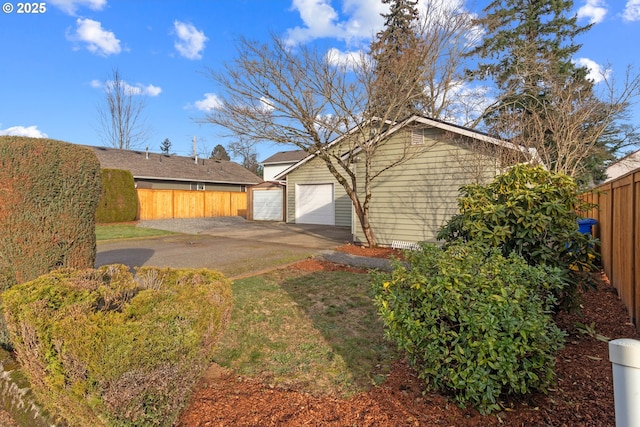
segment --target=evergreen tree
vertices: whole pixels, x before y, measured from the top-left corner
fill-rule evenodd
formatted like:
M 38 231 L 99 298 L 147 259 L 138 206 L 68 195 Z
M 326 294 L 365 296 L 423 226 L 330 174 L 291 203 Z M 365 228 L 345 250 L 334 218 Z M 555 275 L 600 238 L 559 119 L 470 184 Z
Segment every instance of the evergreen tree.
M 230 157 L 225 148 L 220 144 L 219 144 L 214 147 L 209 158 L 214 159 L 230 161 Z
M 470 55 L 478 55 L 481 59 L 477 70 L 469 72 L 476 78 L 492 78 L 501 91 L 509 92 L 519 88 L 533 88 L 539 82 L 548 78 L 549 72 L 556 76 L 581 78 L 585 80 L 586 72 L 585 68 L 578 68 L 571 62 L 572 56 L 582 47 L 574 42 L 575 37 L 588 30 L 592 25 L 578 26 L 577 16 L 567 17 L 573 6 L 573 0 L 544 1 L 536 0 L 493 0 L 484 10 L 486 15 L 478 19 L 476 23 L 483 27 L 486 33 L 482 43 L 472 51 Z
M 564 172 L 584 182 L 601 178 L 604 162 L 620 144 L 612 140 L 614 122 L 623 106 L 602 101 L 594 94 L 593 82 L 587 79 L 587 69 L 572 62 L 572 56 L 582 47 L 574 41 L 576 37 L 590 29 L 591 25 L 579 26 L 576 15 L 571 15 L 573 0 L 542 1 L 538 0 L 492 0 L 484 10 L 485 15 L 476 21 L 485 31 L 484 40 L 470 53 L 481 58 L 477 68 L 467 72 L 472 78 L 493 80 L 498 91 L 497 101 L 487 109 L 482 118 L 491 133 L 537 149 L 548 167 L 557 172 Z
M 162 153 L 167 154 L 167 155 L 170 154 L 170 151 L 172 144 L 168 138 L 166 138 L 162 143 L 160 147 Z
M 417 0 L 382 0 L 382 4 L 390 4 L 390 10 L 388 14 L 381 14 L 385 19 L 384 29 L 378 33 L 370 46 L 370 54 L 375 63 L 374 70 L 375 78 L 372 90 L 369 109 L 372 117 L 395 120 L 405 118 L 413 114 L 420 114 L 424 100 L 422 73 L 424 66 L 420 56 L 421 42 L 418 29 L 419 21 L 419 14 L 417 8 Z M 394 105 L 390 100 L 395 99 L 393 95 L 394 91 L 411 91 L 415 94 L 409 97 L 402 105 Z M 409 76 L 407 79 L 407 68 Z

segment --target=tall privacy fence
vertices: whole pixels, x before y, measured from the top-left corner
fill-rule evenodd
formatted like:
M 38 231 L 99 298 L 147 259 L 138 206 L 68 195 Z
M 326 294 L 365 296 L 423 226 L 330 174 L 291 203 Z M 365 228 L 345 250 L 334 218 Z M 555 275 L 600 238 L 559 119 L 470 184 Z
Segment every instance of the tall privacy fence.
M 203 191 L 181 190 L 137 189 L 139 207 L 138 208 L 138 219 L 143 220 L 178 218 L 193 218 L 227 216 L 241 216 L 246 217 L 247 205 L 247 192 L 239 192 Z
M 594 230 L 594 236 L 599 238 L 601 243 L 601 252 L 603 269 L 628 310 L 631 321 L 637 326 L 638 315 L 640 314 L 640 250 L 636 250 L 636 242 L 640 242 L 640 171 L 629 173 L 612 181 L 602 184 L 583 196 L 585 200 L 599 205 L 585 214 L 597 220 Z

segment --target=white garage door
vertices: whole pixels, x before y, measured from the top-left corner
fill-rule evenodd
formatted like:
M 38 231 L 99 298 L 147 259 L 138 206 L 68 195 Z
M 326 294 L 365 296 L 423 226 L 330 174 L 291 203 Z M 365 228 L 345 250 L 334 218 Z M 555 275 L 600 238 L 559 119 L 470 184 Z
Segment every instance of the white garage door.
M 316 224 L 335 225 L 335 213 L 333 189 L 333 184 L 297 184 L 295 192 L 296 219 L 296 223 L 303 224 Z
M 281 221 L 283 218 L 283 196 L 282 189 L 275 190 L 253 190 L 253 220 L 276 221 Z

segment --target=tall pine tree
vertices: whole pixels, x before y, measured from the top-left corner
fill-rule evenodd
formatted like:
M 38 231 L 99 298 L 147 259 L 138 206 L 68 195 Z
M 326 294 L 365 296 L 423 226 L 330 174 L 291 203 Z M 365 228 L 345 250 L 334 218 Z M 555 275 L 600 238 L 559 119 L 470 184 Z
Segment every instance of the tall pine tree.
M 417 8 L 417 0 L 382 0 L 382 4 L 390 4 L 390 10 L 388 14 L 381 14 L 385 19 L 384 29 L 378 33 L 370 46 L 370 54 L 375 64 L 374 68 L 375 78 L 369 104 L 369 111 L 371 116 L 395 121 L 416 114 L 420 114 L 423 109 L 424 97 L 422 74 L 424 65 L 420 54 L 421 42 L 417 28 L 419 24 L 419 14 Z M 399 98 L 392 94 L 396 91 L 401 91 L 412 94 L 401 104 L 396 104 L 392 101 Z
M 506 92 L 535 87 L 541 80 L 546 80 L 548 76 L 585 78 L 586 70 L 575 66 L 571 59 L 581 46 L 575 43 L 575 37 L 589 29 L 592 25 L 582 26 L 577 25 L 577 16 L 567 17 L 573 5 L 573 0 L 555 0 L 551 1 L 529 0 L 494 0 L 484 10 L 485 15 L 476 21 L 486 32 L 482 43 L 470 53 L 479 56 L 481 61 L 477 70 L 470 72 L 477 78 L 492 78 L 501 91 Z
M 573 0 L 492 0 L 484 10 L 485 15 L 476 21 L 486 31 L 483 41 L 470 53 L 479 57 L 480 61 L 477 68 L 468 72 L 472 78 L 493 80 L 498 91 L 497 101 L 487 109 L 482 117 L 489 131 L 500 137 L 513 139 L 520 143 L 537 149 L 548 167 L 556 171 L 566 173 L 586 182 L 599 178 L 604 162 L 618 144 L 611 144 L 611 139 L 602 137 L 609 133 L 620 106 L 606 103 L 598 99 L 593 90 L 593 82 L 587 79 L 587 69 L 576 65 L 572 59 L 581 46 L 574 40 L 592 26 L 578 26 L 576 15 L 571 15 Z

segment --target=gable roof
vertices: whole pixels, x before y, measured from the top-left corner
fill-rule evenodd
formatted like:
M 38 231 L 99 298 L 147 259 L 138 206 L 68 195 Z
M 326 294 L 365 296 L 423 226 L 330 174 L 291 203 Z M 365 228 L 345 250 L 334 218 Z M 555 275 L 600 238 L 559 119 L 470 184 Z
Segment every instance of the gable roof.
M 603 182 L 611 181 L 639 168 L 640 168 L 640 150 L 626 155 L 620 159 L 609 165 L 606 170 L 607 179 Z
M 290 151 L 282 151 L 275 154 L 269 157 L 260 163 L 263 165 L 268 165 L 288 163 L 295 163 L 301 160 L 309 154 L 303 150 L 292 150 Z
M 414 115 L 401 122 L 397 122 L 384 133 L 383 138 L 387 139 L 400 130 L 409 125 L 418 123 L 478 140 L 502 147 L 522 152 L 529 155 L 533 159 L 539 159 L 537 152 L 534 148 L 529 148 L 512 143 L 507 141 L 494 138 L 482 132 L 461 126 L 435 119 Z M 275 178 L 282 179 L 289 173 L 301 166 L 316 156 L 316 154 L 308 154 L 305 158 L 278 174 Z M 355 132 L 360 127 L 356 126 L 344 134 L 338 137 L 327 145 L 328 148 L 336 144 L 349 135 Z M 358 150 L 353 151 L 355 152 L 343 154 L 343 158 L 349 155 L 357 154 Z
M 198 158 L 178 156 L 139 151 L 100 147 L 86 146 L 96 154 L 102 168 L 129 170 L 135 178 L 180 181 L 190 181 L 211 183 L 242 184 L 250 185 L 260 183 L 262 179 L 237 163 L 223 160 Z

